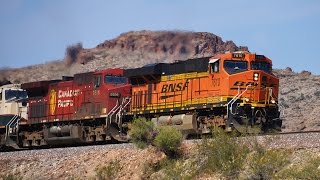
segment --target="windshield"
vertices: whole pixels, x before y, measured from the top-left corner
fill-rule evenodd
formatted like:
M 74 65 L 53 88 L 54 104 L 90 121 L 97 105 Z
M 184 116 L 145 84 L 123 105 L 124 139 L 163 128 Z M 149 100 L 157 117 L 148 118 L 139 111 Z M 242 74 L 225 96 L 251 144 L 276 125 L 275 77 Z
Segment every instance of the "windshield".
M 123 84 L 127 83 L 127 79 L 126 77 L 110 76 L 105 76 L 104 81 L 106 84 Z
M 26 99 L 27 97 L 27 93 L 26 91 L 12 90 L 6 90 L 5 93 L 5 100 L 11 100 L 22 99 Z
M 251 69 L 254 70 L 261 70 L 267 72 L 267 73 L 271 73 L 272 67 L 271 69 L 271 64 L 270 64 L 266 62 L 251 62 Z
M 226 60 L 228 61 L 224 61 L 224 67 L 226 71 L 230 74 L 233 74 L 241 72 L 248 70 L 248 65 L 247 61 L 238 61 Z

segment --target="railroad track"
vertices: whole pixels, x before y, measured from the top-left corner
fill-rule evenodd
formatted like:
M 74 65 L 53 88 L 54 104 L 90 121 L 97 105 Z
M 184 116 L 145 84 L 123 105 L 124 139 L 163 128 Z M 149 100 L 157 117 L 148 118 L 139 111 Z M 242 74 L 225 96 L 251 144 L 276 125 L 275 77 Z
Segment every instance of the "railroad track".
M 118 144 L 128 144 L 132 145 L 132 143 L 114 143 L 106 144 L 108 143 L 105 143 L 101 144 L 88 144 L 84 145 L 82 144 L 66 146 L 60 146 L 48 147 L 29 149 L 25 148 L 19 149 L 4 149 L 0 151 L 0 153 L 2 152 L 19 151 L 35 150 L 60 148 L 78 148 L 76 147 L 82 148 L 80 147 L 94 146 L 99 145 L 97 146 L 104 145 L 113 145 L 111 146 Z M 312 134 L 319 133 L 320 135 L 320 130 L 315 130 L 313 131 L 300 131 L 282 132 L 274 133 L 256 134 L 250 134 L 243 137 L 250 137 L 257 136 L 261 137 L 265 136 L 269 136 L 286 135 L 292 135 L 297 134 L 295 135 L 302 134 Z M 198 138 L 192 138 L 187 140 L 187 141 L 191 140 L 200 140 L 199 135 Z
M 311 131 L 298 131 L 284 132 L 273 133 L 269 133 L 261 134 L 261 136 L 268 135 L 284 135 L 289 134 L 287 135 L 292 134 L 300 134 L 315 133 L 320 133 L 320 130 L 315 130 Z

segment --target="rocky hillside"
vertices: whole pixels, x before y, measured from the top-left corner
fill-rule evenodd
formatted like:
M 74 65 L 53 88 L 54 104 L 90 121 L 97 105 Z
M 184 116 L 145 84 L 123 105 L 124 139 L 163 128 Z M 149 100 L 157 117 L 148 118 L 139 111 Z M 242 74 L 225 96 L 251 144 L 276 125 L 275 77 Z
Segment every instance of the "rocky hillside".
M 284 70 L 274 70 L 274 72 L 280 79 L 280 104 L 282 107 L 282 117 L 284 120 L 284 131 L 299 131 L 320 130 L 320 76 L 314 75 L 307 71 L 303 71 L 299 73 L 293 72 L 291 68 L 287 68 Z
M 231 41 L 224 42 L 222 38 L 211 33 L 204 32 L 142 31 L 125 33 L 114 39 L 108 40 L 91 49 L 84 49 L 81 43 L 75 44 L 67 47 L 64 60 L 52 61 L 45 64 L 30 66 L 18 69 L 4 69 L 0 70 L 0 81 L 10 80 L 12 82 L 19 83 L 52 79 L 59 79 L 63 76 L 71 76 L 76 73 L 91 71 L 104 68 L 117 67 L 125 68 L 140 67 L 147 64 L 161 62 L 172 62 L 176 60 L 214 55 L 217 53 L 222 53 L 227 51 L 248 50 L 248 47 L 238 47 Z M 275 70 L 274 72 L 280 79 L 281 88 L 280 93 L 280 103 L 284 110 L 282 116 L 284 119 L 284 131 L 313 130 L 320 129 L 320 89 L 320 76 L 316 76 L 306 71 L 299 73 L 293 72 L 289 67 L 285 70 Z

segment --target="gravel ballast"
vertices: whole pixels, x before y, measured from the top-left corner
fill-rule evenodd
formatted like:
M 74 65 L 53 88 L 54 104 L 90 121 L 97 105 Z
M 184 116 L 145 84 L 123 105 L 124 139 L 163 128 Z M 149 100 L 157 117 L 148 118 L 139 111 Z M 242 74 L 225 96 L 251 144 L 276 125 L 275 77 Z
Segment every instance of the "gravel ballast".
M 154 148 L 149 148 L 142 150 L 138 149 L 132 144 L 114 144 L 90 146 L 85 146 L 47 149 L 18 151 L 12 152 L 0 152 L 0 175 L 12 175 L 20 177 L 24 179 L 67 179 L 74 178 L 85 179 L 92 178 L 94 179 L 96 174 L 95 169 L 97 166 L 106 165 L 113 161 L 118 160 L 121 166 L 118 174 L 117 175 L 117 179 L 141 179 L 146 162 L 155 161 L 162 158 L 164 156 L 161 152 L 157 152 Z M 295 159 L 303 158 L 303 154 L 306 152 L 319 156 L 320 154 L 320 133 L 304 133 L 300 134 L 292 134 L 272 135 L 249 137 L 244 137 L 248 140 L 255 139 L 260 143 L 264 144 L 268 148 L 280 148 L 291 149 L 295 151 Z M 184 141 L 185 146 L 193 146 L 197 140 Z M 193 148 L 187 148 L 189 152 Z

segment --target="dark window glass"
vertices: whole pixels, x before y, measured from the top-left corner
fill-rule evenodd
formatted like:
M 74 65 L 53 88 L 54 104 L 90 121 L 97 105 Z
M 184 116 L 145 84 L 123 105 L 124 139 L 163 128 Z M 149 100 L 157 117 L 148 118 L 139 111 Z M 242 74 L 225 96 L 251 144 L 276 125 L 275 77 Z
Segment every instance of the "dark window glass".
M 210 72 L 213 73 L 218 73 L 219 71 L 219 64 L 220 60 L 217 61 L 213 63 L 209 63 L 210 65 Z
M 6 90 L 5 93 L 5 100 L 19 100 L 26 99 L 27 97 L 27 93 L 26 91 L 10 90 Z
M 100 81 L 101 83 L 100 76 L 96 76 L 95 78 L 94 76 L 94 87 L 100 87 Z
M 249 70 L 248 69 L 248 65 L 247 61 L 238 61 L 226 60 L 228 61 L 224 61 L 224 67 L 226 71 L 230 74 L 233 74 L 245 71 Z
M 127 79 L 126 77 L 110 76 L 106 75 L 108 76 L 105 76 L 104 81 L 106 84 L 123 84 L 127 83 Z
M 271 64 L 270 64 L 266 62 L 251 62 L 251 70 L 260 70 L 264 71 L 268 73 L 271 73 L 272 69 Z
M 78 79 L 78 85 L 82 85 L 82 78 L 80 76 Z

